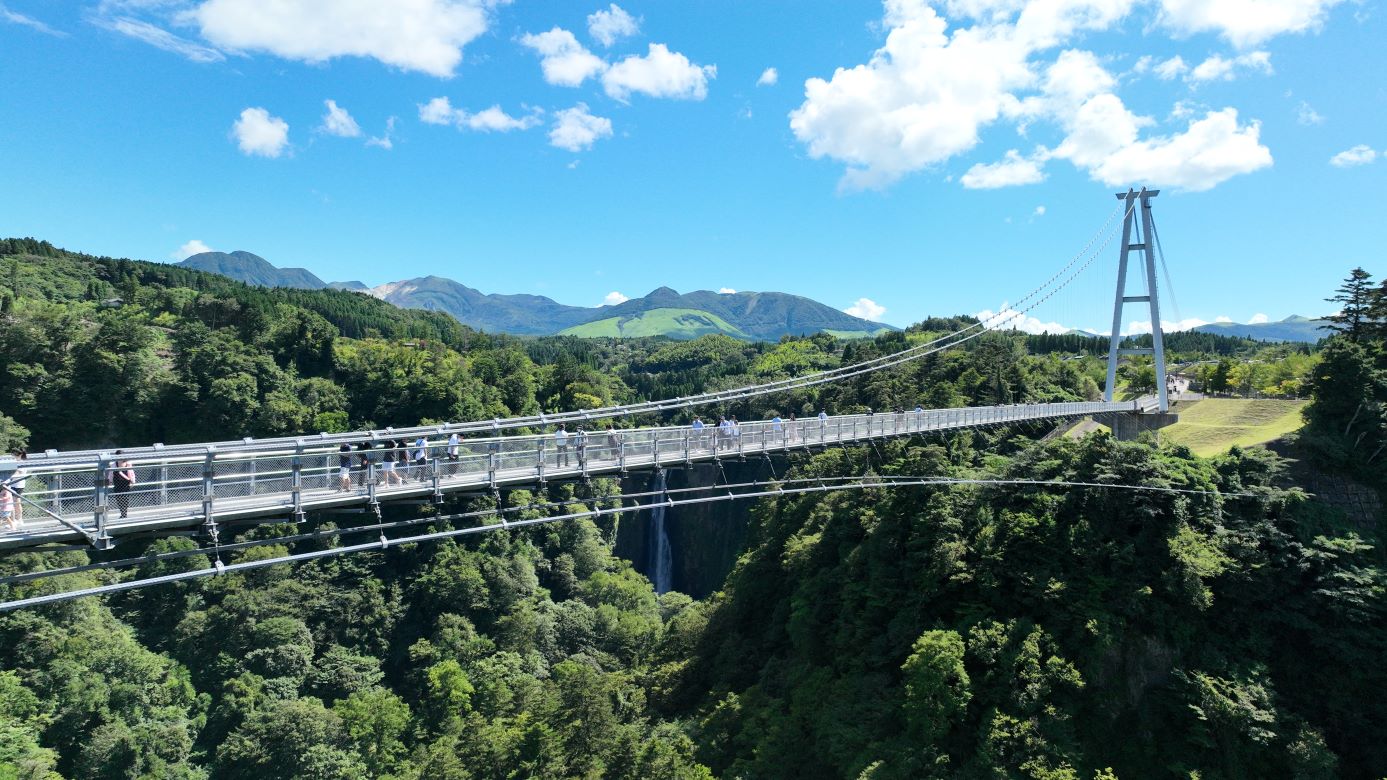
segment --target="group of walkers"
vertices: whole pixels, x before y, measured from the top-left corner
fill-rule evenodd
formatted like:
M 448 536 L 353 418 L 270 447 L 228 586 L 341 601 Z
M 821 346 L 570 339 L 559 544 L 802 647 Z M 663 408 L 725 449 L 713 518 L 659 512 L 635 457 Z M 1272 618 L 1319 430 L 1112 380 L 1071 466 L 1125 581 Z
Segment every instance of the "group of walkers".
M 432 472 L 428 466 L 432 447 L 424 435 L 419 435 L 412 443 L 403 438 L 376 443 L 342 443 L 338 449 L 338 492 L 351 490 L 354 471 L 359 485 L 364 486 L 372 473 L 372 467 L 376 465 L 375 480 L 381 486 L 402 485 L 409 481 L 424 482 L 432 479 Z M 456 432 L 449 436 L 444 452 L 447 463 L 445 473 L 450 475 L 456 472 L 460 458 L 460 437 Z

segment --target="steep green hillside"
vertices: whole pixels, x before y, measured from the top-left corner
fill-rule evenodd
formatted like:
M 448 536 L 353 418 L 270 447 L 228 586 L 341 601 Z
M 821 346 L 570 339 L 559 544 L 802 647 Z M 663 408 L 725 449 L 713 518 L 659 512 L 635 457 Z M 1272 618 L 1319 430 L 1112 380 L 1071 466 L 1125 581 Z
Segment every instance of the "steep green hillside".
M 1211 398 L 1177 406 L 1180 419 L 1177 424 L 1162 430 L 1160 435 L 1163 440 L 1188 446 L 1199 456 L 1212 456 L 1225 452 L 1232 446 L 1247 446 L 1266 443 L 1282 437 L 1301 428 L 1305 424 L 1302 412 L 1307 402 L 1295 400 Z
M 709 312 L 680 308 L 660 308 L 644 311 L 637 315 L 612 317 L 585 323 L 564 329 L 559 335 L 586 337 L 632 337 L 665 336 L 678 339 L 691 339 L 710 334 L 721 333 L 738 338 L 749 338 L 746 334 L 723 319 Z

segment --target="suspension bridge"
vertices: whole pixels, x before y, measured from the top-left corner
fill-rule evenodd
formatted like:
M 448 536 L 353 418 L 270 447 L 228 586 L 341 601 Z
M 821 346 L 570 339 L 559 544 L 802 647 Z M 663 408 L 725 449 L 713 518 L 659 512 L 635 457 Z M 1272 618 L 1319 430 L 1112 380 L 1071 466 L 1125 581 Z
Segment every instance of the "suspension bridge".
M 197 534 L 210 543 L 204 552 L 236 549 L 219 538 L 224 523 L 299 521 L 316 512 L 369 512 L 379 522 L 383 503 L 442 501 L 448 494 L 495 494 L 503 488 L 736 458 L 993 426 L 1100 416 L 1122 438 L 1170 423 L 1155 268 L 1159 244 L 1149 203 L 1158 191 L 1142 189 L 1118 193 L 1119 205 L 1081 251 L 1048 280 L 991 317 L 901 351 L 833 369 L 782 380 L 690 396 L 595 409 L 408 428 L 286 438 L 36 454 L 23 463 L 25 489 L 14 496 L 24 520 L 0 531 L 0 551 L 80 547 L 109 550 L 122 538 Z M 730 428 L 684 426 L 594 427 L 601 421 L 718 405 L 852 378 L 914 361 L 1011 326 L 1085 272 L 1119 233 L 1121 244 L 1105 394 L 1103 400 L 940 409 L 752 421 Z M 1132 353 L 1153 355 L 1157 373 L 1156 395 L 1135 400 L 1113 399 L 1118 360 Z M 1120 325 L 1125 304 L 1145 303 L 1154 327 L 1152 348 L 1121 348 Z M 382 529 L 399 525 L 378 522 L 333 533 L 380 530 L 380 541 L 333 550 L 378 549 L 419 538 L 388 539 Z M 1145 295 L 1126 294 L 1128 259 L 1136 252 L 1144 260 Z M 70 592 L 0 604 L 0 610 L 84 594 Z M 502 512 L 499 523 L 441 533 L 468 533 L 509 526 Z M 728 492 L 728 500 L 754 498 L 765 491 Z M 553 430 L 560 424 L 586 429 L 557 437 Z M 0 482 L 19 464 L 0 462 Z M 674 499 L 662 492 L 664 504 L 718 499 Z M 504 435 L 517 429 L 540 430 L 540 434 Z M 861 482 L 830 489 L 858 489 Z

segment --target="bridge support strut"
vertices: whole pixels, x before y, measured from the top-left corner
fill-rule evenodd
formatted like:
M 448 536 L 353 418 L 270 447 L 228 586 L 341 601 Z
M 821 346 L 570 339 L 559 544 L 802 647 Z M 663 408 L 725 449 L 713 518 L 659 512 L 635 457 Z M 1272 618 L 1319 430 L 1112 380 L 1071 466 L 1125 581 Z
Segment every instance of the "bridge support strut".
M 1117 194 L 1117 198 L 1124 201 L 1124 219 L 1110 342 L 1104 400 L 1113 401 L 1117 378 L 1116 373 L 1120 357 L 1125 354 L 1150 354 L 1154 358 L 1158 411 L 1163 414 L 1169 411 L 1165 357 L 1155 269 L 1155 241 L 1150 199 L 1158 195 L 1160 190 L 1149 190 L 1144 187 L 1140 191 L 1130 190 Z M 1125 303 L 1147 303 L 1152 330 L 1152 347 L 1139 349 L 1120 347 L 1122 339 L 1121 332 Z M 1128 262 L 1132 251 L 1140 252 L 1144 261 L 1146 294 L 1130 296 L 1126 293 Z

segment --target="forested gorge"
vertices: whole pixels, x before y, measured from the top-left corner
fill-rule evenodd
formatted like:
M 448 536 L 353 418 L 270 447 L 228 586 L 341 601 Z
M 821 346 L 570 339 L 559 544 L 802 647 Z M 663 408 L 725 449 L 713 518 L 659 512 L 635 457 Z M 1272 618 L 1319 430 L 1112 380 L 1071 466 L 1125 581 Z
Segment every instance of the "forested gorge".
M 1378 777 L 1387 771 L 1387 613 L 1380 525 L 1366 530 L 1293 486 L 1284 460 L 1260 447 L 1205 461 L 1180 448 L 1116 442 L 1104 434 L 1036 443 L 1044 428 L 957 433 L 792 457 L 789 475 L 806 478 L 876 474 L 1052 479 L 1212 490 L 1228 495 L 990 486 L 918 487 L 779 498 L 756 506 L 745 551 L 720 592 L 698 602 L 676 592 L 657 596 L 647 579 L 611 553 L 620 524 L 646 521 L 637 511 L 254 570 L 0 615 L 0 778 L 595 778 L 804 777 L 1145 778 Z M 435 313 L 399 310 L 357 293 L 254 288 L 169 266 L 75 255 L 29 239 L 0 242 L 0 436 L 7 446 L 68 447 L 256 436 L 497 416 L 694 393 L 828 368 L 901 349 L 963 322 L 936 319 L 867 342 L 821 336 L 755 345 L 716 335 L 686 342 L 514 338 L 472 332 Z M 1085 348 L 996 334 L 895 369 L 710 411 L 741 416 L 1094 398 L 1104 364 Z M 1381 291 L 1360 279 L 1334 337 L 1301 379 L 1314 397 L 1296 456 L 1380 487 L 1387 390 Z M 0 586 L 4 599 L 209 566 L 206 554 Z M 614 501 L 614 481 L 506 492 L 501 500 L 533 517 Z M 83 551 L 0 557 L 0 576 L 91 561 Z M 489 499 L 468 498 L 440 507 L 386 507 L 387 518 L 487 508 Z M 224 555 L 226 561 L 277 558 L 290 548 L 272 543 Z M 180 536 L 148 543 L 151 551 L 193 550 L 197 540 Z M 240 537 L 269 540 L 292 529 L 267 525 Z M 328 537 L 293 544 L 296 552 L 343 542 Z M 1216 362 L 1226 344 L 1189 347 Z M 329 531 L 341 516 L 312 519 L 312 528 Z

